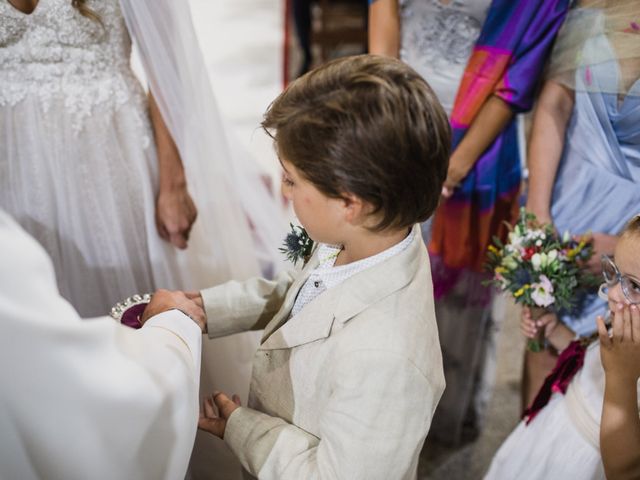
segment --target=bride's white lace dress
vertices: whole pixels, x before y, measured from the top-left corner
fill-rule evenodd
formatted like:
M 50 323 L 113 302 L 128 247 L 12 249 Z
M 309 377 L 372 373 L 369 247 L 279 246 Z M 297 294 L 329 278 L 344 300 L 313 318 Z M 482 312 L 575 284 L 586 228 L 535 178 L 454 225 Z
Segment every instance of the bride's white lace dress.
M 157 159 L 144 91 L 130 68 L 131 41 L 117 0 L 87 2 L 100 17 L 100 22 L 84 17 L 66 0 L 41 0 L 33 13 L 26 15 L 4 0 L 0 4 L 0 167 L 0 204 L 43 244 L 53 260 L 62 294 L 85 316 L 104 314 L 113 303 L 135 292 L 152 290 L 157 287 L 182 288 L 200 287 L 236 276 L 247 276 L 255 272 L 243 257 L 251 257 L 252 246 L 249 229 L 237 220 L 224 226 L 225 236 L 207 239 L 214 247 L 225 252 L 231 259 L 186 272 L 190 260 L 158 237 L 154 219 L 157 178 Z M 224 244 L 224 238 L 234 236 L 234 242 Z
M 53 260 L 61 292 L 84 317 L 104 315 L 114 303 L 134 293 L 163 288 L 199 289 L 233 278 L 245 278 L 260 273 L 252 231 L 232 181 L 224 179 L 231 174 L 223 168 L 210 167 L 216 155 L 228 155 L 223 144 L 206 159 L 211 175 L 190 171 L 191 164 L 182 157 L 191 184 L 200 182 L 209 187 L 204 196 L 193 195 L 201 214 L 192 231 L 189 248 L 183 253 L 159 238 L 155 224 L 155 204 L 158 170 L 153 133 L 148 115 L 146 94 L 130 68 L 131 40 L 119 0 L 90 0 L 85 4 L 99 15 L 99 22 L 81 15 L 68 0 L 41 0 L 31 15 L 20 12 L 6 0 L 0 0 L 0 205 L 43 245 Z M 215 388 L 243 394 L 247 391 L 250 360 L 254 351 L 255 337 L 238 337 L 205 343 L 203 388 L 209 393 Z M 204 216 L 202 207 L 208 202 L 214 214 Z M 224 143 L 224 132 L 207 132 L 219 136 Z M 215 103 L 203 108 L 215 109 Z

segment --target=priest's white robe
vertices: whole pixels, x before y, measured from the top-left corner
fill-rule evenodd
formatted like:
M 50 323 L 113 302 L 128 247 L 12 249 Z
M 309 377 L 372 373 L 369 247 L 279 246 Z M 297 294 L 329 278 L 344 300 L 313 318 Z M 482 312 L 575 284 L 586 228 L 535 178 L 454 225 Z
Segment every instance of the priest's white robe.
M 59 479 L 183 479 L 197 429 L 201 334 L 199 328 L 185 315 L 175 310 L 163 313 L 149 320 L 142 329 L 136 331 L 123 326 L 106 317 L 83 321 L 71 306 L 58 294 L 52 263 L 42 248 L 0 209 L 0 480 Z

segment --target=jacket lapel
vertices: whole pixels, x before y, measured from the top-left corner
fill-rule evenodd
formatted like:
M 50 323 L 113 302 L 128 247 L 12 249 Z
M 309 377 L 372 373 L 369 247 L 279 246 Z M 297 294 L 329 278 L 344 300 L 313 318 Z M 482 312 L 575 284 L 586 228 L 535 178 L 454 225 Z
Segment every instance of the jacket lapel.
M 371 305 L 404 287 L 411 282 L 423 264 L 430 273 L 428 253 L 422 239 L 419 226 L 413 226 L 413 239 L 405 250 L 386 260 L 351 277 L 337 288 L 342 292 L 341 301 L 337 305 L 335 312 L 336 322 L 345 323 Z M 425 295 L 429 293 L 425 289 Z
M 291 348 L 328 337 L 331 331 L 334 319 L 334 310 L 341 294 L 339 288 L 327 290 L 305 306 L 297 315 L 291 318 L 274 331 L 258 349 L 262 350 L 283 349 Z
M 312 271 L 319 263 L 315 254 L 291 287 L 282 307 L 265 329 L 259 349 L 263 350 L 291 348 L 328 337 L 335 322 L 345 323 L 371 305 L 404 287 L 414 278 L 421 264 L 425 262 L 428 270 L 429 261 L 418 224 L 413 229 L 414 238 L 408 247 L 398 254 L 372 267 L 355 274 L 338 286 L 324 292 L 308 304 L 295 316 L 287 321 L 298 293 Z
M 295 302 L 295 300 L 300 290 L 311 273 L 318 265 L 319 261 L 317 257 L 318 248 L 316 248 L 314 253 L 295 280 L 291 285 L 288 290 L 281 308 L 267 325 L 264 330 L 261 341 L 263 342 L 277 329 L 285 323 L 289 316 Z

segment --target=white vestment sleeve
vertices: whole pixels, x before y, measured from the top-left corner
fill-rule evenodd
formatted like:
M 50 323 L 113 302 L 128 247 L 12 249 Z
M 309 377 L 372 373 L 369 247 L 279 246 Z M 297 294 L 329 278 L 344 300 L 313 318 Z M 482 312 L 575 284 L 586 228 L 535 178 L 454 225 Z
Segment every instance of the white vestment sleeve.
M 269 192 L 265 179 L 265 172 L 261 172 L 255 161 L 239 142 L 230 137 L 218 110 L 204 61 L 193 26 L 188 2 L 172 0 L 120 0 L 127 27 L 137 48 L 149 85 L 167 126 L 177 146 L 185 168 L 189 188 L 199 210 L 199 218 L 190 237 L 191 246 L 205 251 L 215 262 L 209 267 L 220 270 L 220 265 L 225 265 L 231 272 L 226 278 L 248 278 L 258 273 L 256 259 L 260 260 L 263 269 L 268 266 L 279 272 L 285 265 L 278 249 L 286 232 L 284 212 L 275 194 Z M 224 245 L 210 245 L 212 238 L 217 238 Z M 237 233 L 244 228 L 245 236 Z
M 166 312 L 138 331 L 122 326 L 107 318 L 82 321 L 71 306 L 58 293 L 51 261 L 41 247 L 0 210 L 0 449 L 0 479 L 180 479 L 185 474 L 197 427 L 199 364 L 201 335 L 198 328 L 188 317 L 177 311 Z

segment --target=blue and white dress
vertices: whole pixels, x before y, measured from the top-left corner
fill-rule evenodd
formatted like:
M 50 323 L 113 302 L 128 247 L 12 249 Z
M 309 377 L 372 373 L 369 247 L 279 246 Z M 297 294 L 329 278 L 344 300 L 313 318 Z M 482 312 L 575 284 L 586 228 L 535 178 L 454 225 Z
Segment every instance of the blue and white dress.
M 601 232 L 613 235 L 618 234 L 631 217 L 640 212 L 640 126 L 640 79 L 637 79 L 623 98 L 615 93 L 604 92 L 617 92 L 621 74 L 619 65 L 615 60 L 579 68 L 576 73 L 576 86 L 574 110 L 565 136 L 565 145 L 552 196 L 552 216 L 554 224 L 560 232 L 567 230 L 575 234 L 591 232 Z M 584 336 L 596 331 L 595 317 L 605 311 L 607 305 L 594 294 L 590 296 L 576 314 L 563 316 L 562 320 L 577 333 Z M 604 49 L 611 51 L 611 59 L 616 57 L 605 34 L 589 40 L 583 52 L 585 63 L 589 61 L 590 51 L 601 56 Z

